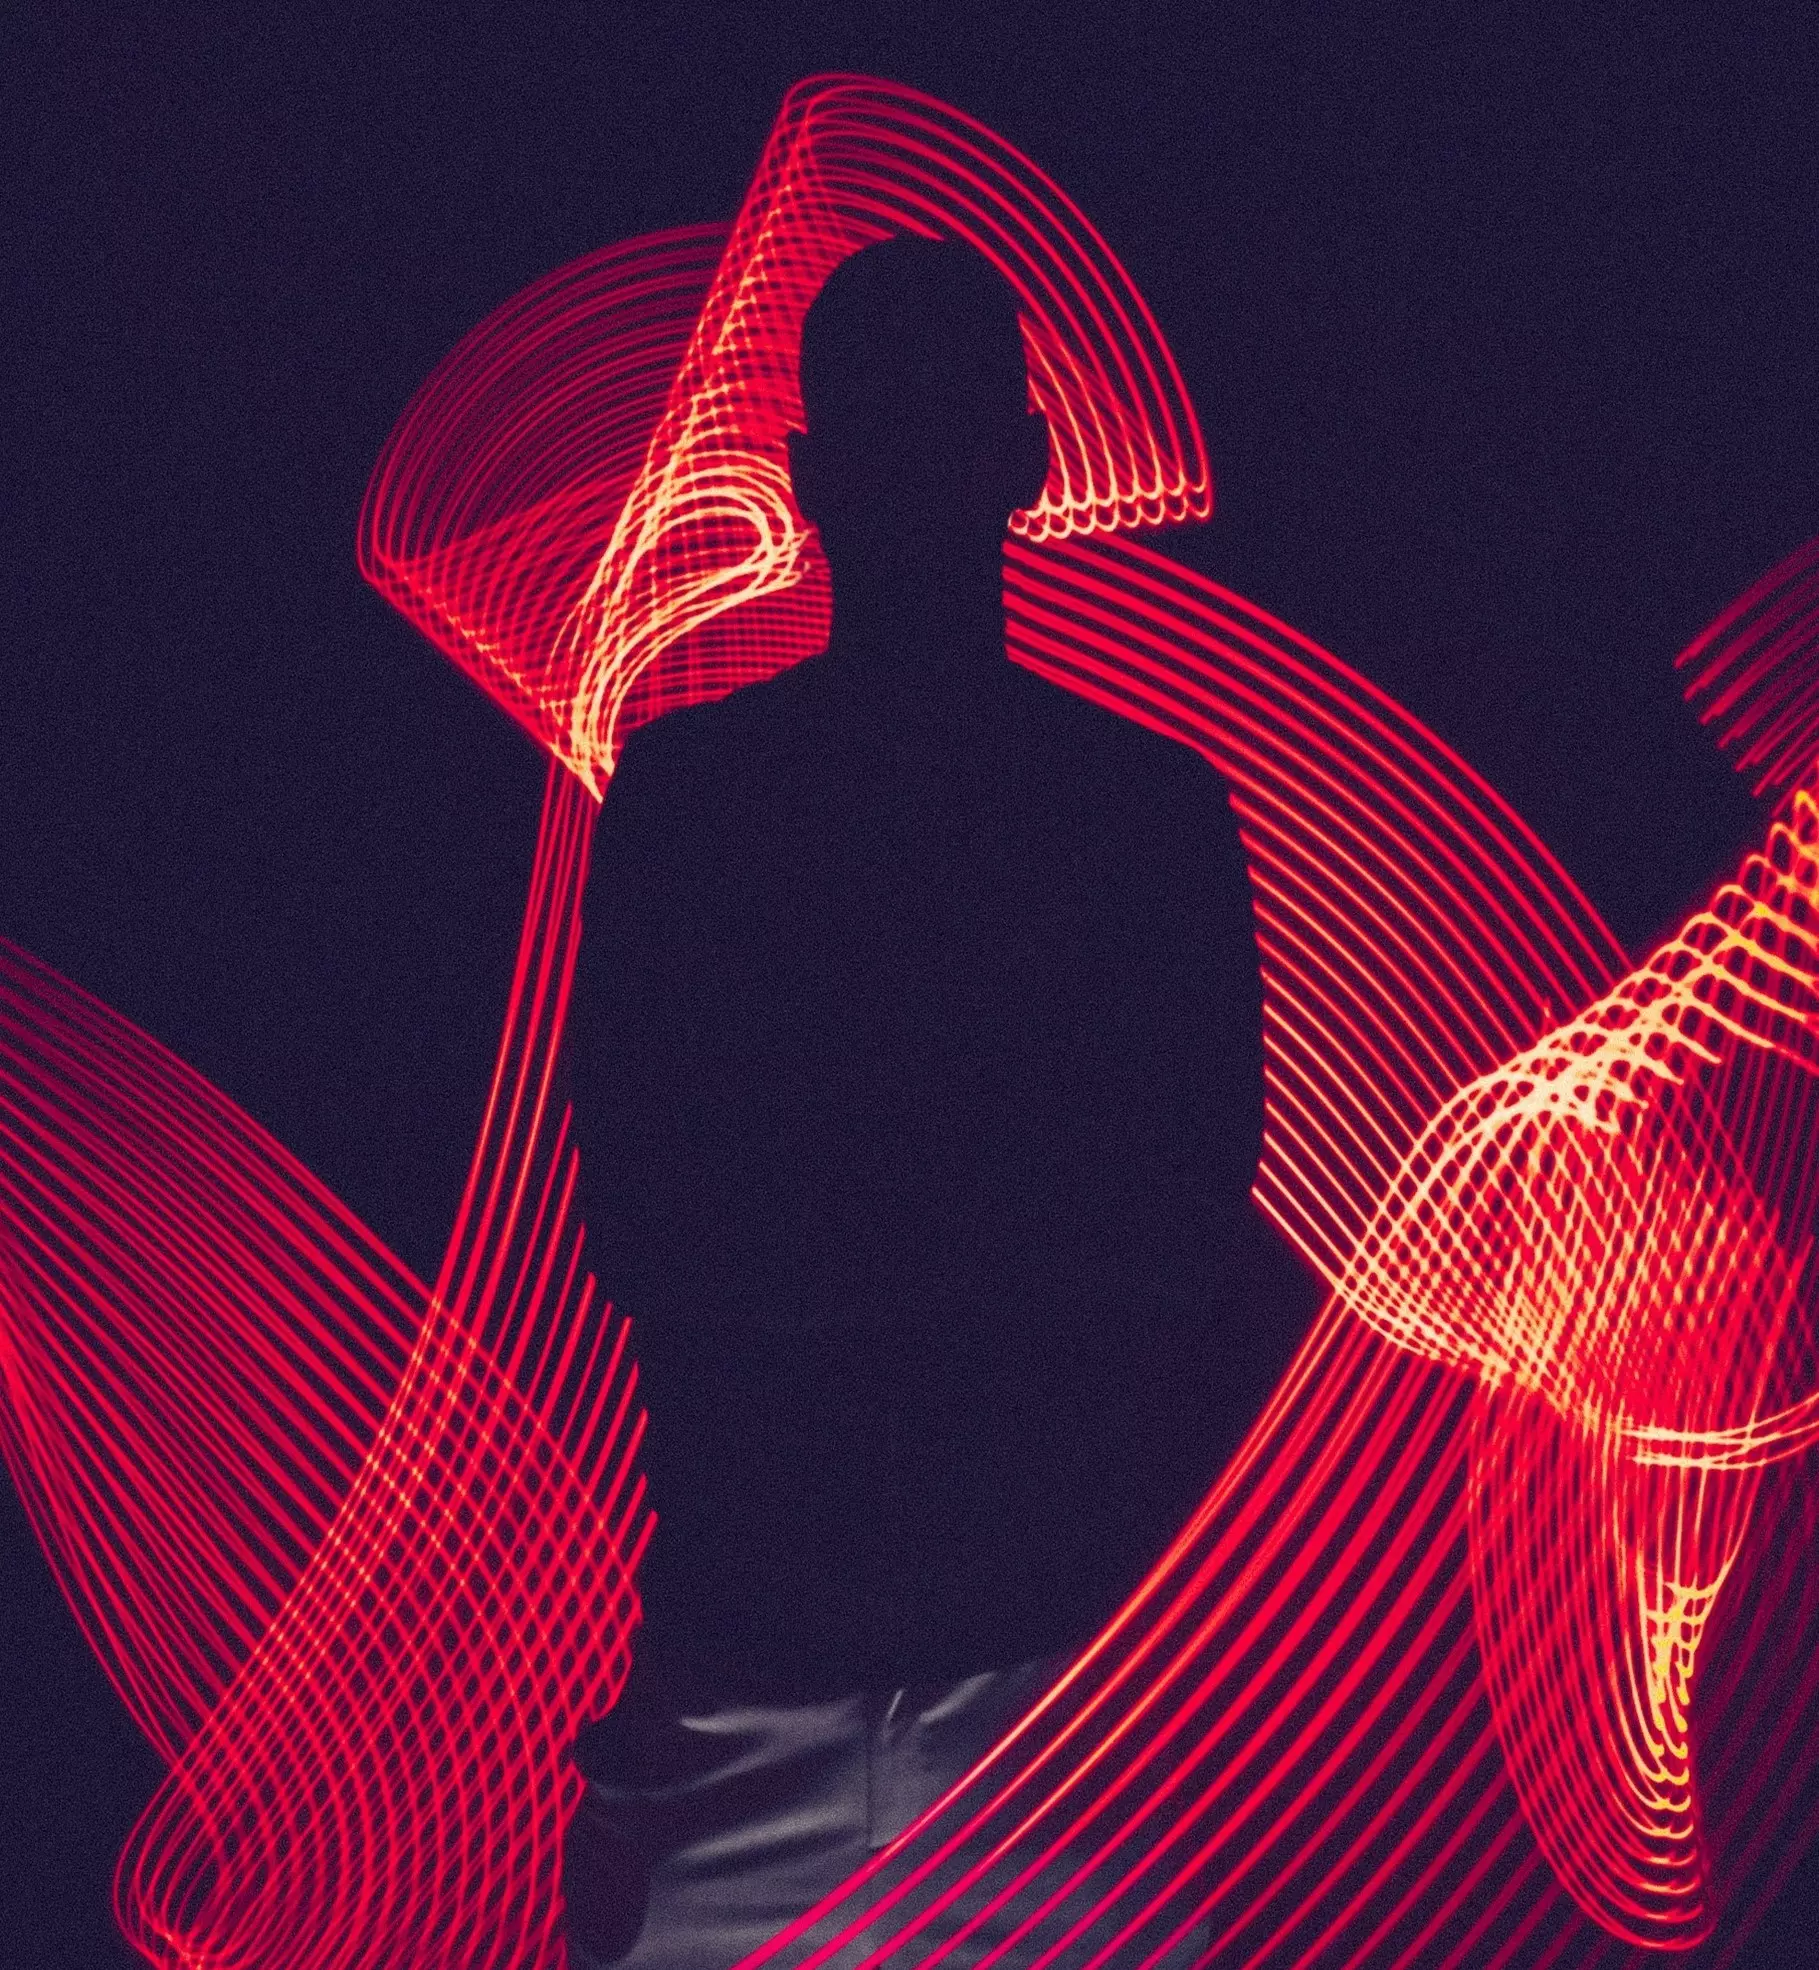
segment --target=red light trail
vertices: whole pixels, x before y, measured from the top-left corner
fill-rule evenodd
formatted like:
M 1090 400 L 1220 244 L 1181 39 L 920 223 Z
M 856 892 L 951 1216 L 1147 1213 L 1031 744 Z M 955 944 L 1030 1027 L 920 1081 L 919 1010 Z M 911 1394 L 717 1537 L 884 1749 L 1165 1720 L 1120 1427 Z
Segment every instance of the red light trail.
M 279 1146 L 181 1063 L 28 958 L 0 951 L 0 1423 L 8 1464 L 61 1583 L 124 1702 L 172 1768 L 121 1860 L 120 1920 L 147 1957 L 172 1965 L 556 1965 L 558 1843 L 580 1783 L 560 1751 L 624 1680 L 647 1513 L 634 1469 L 640 1421 L 625 1330 L 597 1305 L 569 1208 L 574 1162 L 552 1091 L 593 808 L 625 730 L 667 708 L 751 682 L 820 646 L 827 586 L 781 470 L 801 313 L 828 270 L 858 245 L 904 227 L 967 237 L 1016 285 L 1056 459 L 1040 502 L 1014 522 L 1007 583 L 1012 655 L 1047 676 L 1203 750 L 1230 782 L 1252 864 L 1265 978 L 1270 1114 L 1256 1197 L 1334 1291 L 1264 1415 L 1158 1567 L 1054 1691 L 920 1824 L 752 1962 L 937 1963 L 969 1925 L 1015 1916 L 996 1962 L 1141 1965 L 1205 1922 L 1209 1963 L 1596 1963 L 1645 1947 L 1733 1952 L 1812 1824 L 1819 1598 L 1802 1453 L 1819 1432 L 1809 1267 L 1819 972 L 1819 552 L 1804 549 L 1730 610 L 1684 658 L 1723 741 L 1782 798 L 1764 843 L 1663 948 L 1633 968 L 1538 840 L 1460 760 L 1357 674 L 1238 598 L 1120 534 L 1211 510 L 1198 425 L 1155 324 L 1106 247 L 1059 190 L 983 128 L 923 96 L 860 78 L 819 78 L 790 92 L 735 224 L 627 241 L 551 274 L 479 326 L 431 376 L 385 447 L 360 525 L 365 573 L 554 756 L 501 1058 L 462 1208 L 435 1286 L 425 1288 Z

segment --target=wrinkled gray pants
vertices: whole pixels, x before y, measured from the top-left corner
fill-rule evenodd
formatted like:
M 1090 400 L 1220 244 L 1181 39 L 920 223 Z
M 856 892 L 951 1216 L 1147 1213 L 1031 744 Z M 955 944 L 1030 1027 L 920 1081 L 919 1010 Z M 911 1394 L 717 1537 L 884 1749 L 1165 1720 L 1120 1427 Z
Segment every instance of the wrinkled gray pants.
M 570 1970 L 727 1970 L 856 1872 L 957 1781 L 1031 1704 L 1059 1666 L 1041 1662 L 971 1677 L 945 1688 L 787 1705 L 744 1705 L 666 1721 L 631 1752 L 597 1765 L 567 1838 L 564 1866 Z M 1012 1908 L 943 1961 L 968 1970 L 1016 1923 Z M 1162 1970 L 1192 1964 L 1203 1946 L 1197 1933 L 1170 1954 Z M 939 1927 L 924 1932 L 896 1959 L 908 1966 L 936 1945 Z M 883 1931 L 842 1954 L 856 1961 L 887 1938 Z

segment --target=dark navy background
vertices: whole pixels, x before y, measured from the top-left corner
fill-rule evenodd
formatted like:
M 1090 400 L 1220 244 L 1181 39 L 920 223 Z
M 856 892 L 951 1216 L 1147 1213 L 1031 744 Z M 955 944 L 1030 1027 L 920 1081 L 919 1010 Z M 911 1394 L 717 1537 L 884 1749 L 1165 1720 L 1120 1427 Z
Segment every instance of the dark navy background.
M 1680 703 L 1670 657 L 1733 593 L 1819 527 L 1819 17 L 1811 7 L 1570 8 L 1256 4 L 827 8 L 676 6 L 233 8 L 144 13 L 23 3 L 0 22 L 0 348 L 0 928 L 168 1042 L 273 1128 L 420 1270 L 433 1270 L 473 1141 L 520 916 L 543 769 L 530 744 L 364 588 L 353 567 L 353 526 L 370 461 L 413 388 L 469 325 L 546 269 L 617 236 L 731 213 L 787 82 L 819 68 L 865 69 L 926 88 L 988 122 L 1052 173 L 1096 221 L 1155 309 L 1202 414 L 1218 480 L 1218 516 L 1178 551 L 1359 664 L 1450 739 L 1528 816 L 1631 945 L 1665 928 L 1745 844 L 1755 811 Z M 8 1492 L 0 1519 L 0 1963 L 94 1970 L 126 1961 L 106 1906 L 113 1857 L 160 1775 L 79 1638 Z M 1819 1899 L 1798 1883 L 1762 1950 L 1794 1961 Z

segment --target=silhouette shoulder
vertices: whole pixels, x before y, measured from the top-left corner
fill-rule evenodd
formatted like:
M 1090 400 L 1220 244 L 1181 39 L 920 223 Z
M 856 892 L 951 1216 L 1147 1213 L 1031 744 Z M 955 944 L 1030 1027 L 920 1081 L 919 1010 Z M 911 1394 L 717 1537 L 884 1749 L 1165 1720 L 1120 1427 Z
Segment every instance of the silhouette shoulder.
M 1039 832 L 1099 843 L 1099 852 L 1187 883 L 1198 874 L 1229 890 L 1239 886 L 1243 859 L 1224 781 L 1197 750 L 1010 664 L 993 693 L 978 705 L 876 692 L 836 676 L 827 657 L 814 657 L 720 699 L 668 713 L 631 733 L 607 800 L 602 837 L 608 855 L 648 851 L 674 867 L 728 858 L 742 866 L 762 836 L 781 824 L 793 840 L 800 824 L 842 830 L 921 784 L 932 801 L 1021 811 Z
M 1205 852 L 1209 835 L 1221 842 L 1226 862 L 1238 853 L 1237 829 L 1225 781 L 1202 754 L 1184 742 L 1028 673 L 1027 684 L 1040 719 L 1051 734 L 1058 764 L 1082 777 L 1081 799 L 1105 826 L 1140 834 L 1159 863 Z
M 808 659 L 770 678 L 741 688 L 721 698 L 672 710 L 635 729 L 627 739 L 607 797 L 609 814 L 616 800 L 629 821 L 629 809 L 694 803 L 701 799 L 721 804 L 754 769 L 775 766 L 778 750 L 795 742 L 810 711 L 815 659 Z
M 1202 755 L 1185 743 L 1057 685 L 1035 678 L 1050 701 L 1050 716 L 1073 727 L 1080 744 L 1100 753 L 1107 770 L 1168 785 L 1184 797 L 1218 791 L 1223 784 Z

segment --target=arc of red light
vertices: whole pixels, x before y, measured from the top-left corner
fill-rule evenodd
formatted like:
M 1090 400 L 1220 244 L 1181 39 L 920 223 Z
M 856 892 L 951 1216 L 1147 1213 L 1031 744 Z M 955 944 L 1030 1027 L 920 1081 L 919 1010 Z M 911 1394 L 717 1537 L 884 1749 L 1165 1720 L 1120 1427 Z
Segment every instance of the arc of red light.
M 1175 368 L 1142 301 L 1092 228 L 1052 182 L 988 131 L 928 97 L 856 77 L 823 77 L 797 86 L 786 100 L 631 483 L 618 498 L 603 552 L 579 584 L 571 583 L 552 644 L 526 651 L 460 604 L 440 609 L 442 639 L 484 682 L 508 675 L 513 711 L 534 714 L 536 734 L 598 792 L 615 754 L 625 705 L 649 666 L 735 607 L 759 602 L 796 581 L 809 545 L 780 464 L 782 432 L 801 417 L 792 369 L 778 367 L 774 353 L 793 339 L 806 290 L 854 247 L 902 227 L 959 231 L 993 256 L 1026 303 L 1034 392 L 1059 434 L 1048 486 L 1018 530 L 1045 539 L 1208 512 L 1211 486 L 1198 429 Z M 375 475 L 361 529 L 363 563 L 387 589 L 420 592 L 449 586 L 446 568 L 428 580 L 397 474 L 408 447 L 465 406 L 427 392 L 402 423 Z M 550 515 L 535 501 L 510 518 L 530 534 Z M 638 305 L 662 308 L 656 282 Z
M 443 1474 L 421 1462 L 430 1441 L 423 1428 L 441 1413 L 457 1415 L 469 1433 L 506 1432 L 528 1460 L 521 1473 L 473 1471 L 489 1507 L 483 1525 L 561 1504 L 570 1521 L 558 1582 L 567 1607 L 552 1622 L 538 1617 L 526 1631 L 522 1616 L 502 1607 L 492 1631 L 434 1643 L 444 1685 L 435 1703 L 457 1712 L 484 1686 L 499 1647 L 523 1646 L 530 1661 L 542 1645 L 537 1636 L 557 1636 L 584 1612 L 590 1626 L 584 1645 L 556 1682 L 539 1691 L 535 1719 L 508 1700 L 472 1741 L 504 1726 L 499 1767 L 473 1769 L 478 1795 L 524 1796 L 525 1788 L 549 1787 L 542 1810 L 546 1829 L 541 1839 L 501 1846 L 485 1825 L 474 1823 L 475 1788 L 463 1783 L 414 1821 L 396 1814 L 397 1800 L 383 1791 L 347 1795 L 323 1821 L 320 1807 L 312 1815 L 328 1832 L 329 1847 L 356 1864 L 314 1879 L 297 1873 L 299 1846 L 266 1848 L 264 1839 L 290 1839 L 281 1819 L 266 1827 L 242 1821 L 242 1809 L 220 1790 L 270 1766 L 270 1754 L 329 1732 L 317 1753 L 326 1772 L 345 1751 L 359 1768 L 361 1734 L 369 1722 L 357 1705 L 339 1719 L 299 1714 L 286 1686 L 292 1679 L 286 1663 L 310 1661 L 333 1637 L 309 1626 L 310 1588 L 301 1576 L 287 1587 L 290 1640 L 274 1651 L 273 1635 L 229 1667 L 232 1682 L 223 1684 L 215 1636 L 180 1625 L 172 1632 L 179 1675 L 188 1657 L 205 1688 L 181 1710 L 241 1718 L 243 1727 L 224 1739 L 213 1717 L 198 1731 L 179 1714 L 173 1776 L 137 1833 L 123 1876 L 123 1918 L 135 1939 L 158 1954 L 172 1946 L 193 1961 L 282 1940 L 307 1962 L 394 1960 L 399 1948 L 423 1937 L 438 1906 L 483 1908 L 493 1887 L 506 1892 L 507 1908 L 494 1911 L 492 1949 L 516 1960 L 558 1948 L 548 1929 L 562 1797 L 572 1798 L 576 1780 L 557 1765 L 562 1744 L 574 1725 L 609 1699 L 627 1664 L 626 1638 L 635 1612 L 627 1574 L 641 1543 L 639 1491 L 627 1486 L 627 1459 L 634 1448 L 621 1342 L 597 1322 L 586 1356 L 571 1353 L 587 1321 L 555 1325 L 558 1353 L 547 1363 L 556 1377 L 540 1410 L 532 1412 L 491 1366 L 477 1378 L 474 1345 L 436 1300 L 419 1301 L 406 1317 L 415 1325 L 415 1364 L 396 1387 L 371 1383 L 357 1348 L 342 1351 L 346 1395 L 375 1416 L 390 1402 L 405 1460 L 397 1469 L 405 1486 L 428 1484 L 429 1519 L 400 1520 L 382 1492 L 371 1515 L 359 1510 L 360 1485 L 374 1473 L 375 1446 L 369 1445 L 360 1475 L 344 1466 L 341 1480 L 354 1479 L 354 1488 L 338 1498 L 330 1478 L 310 1568 L 356 1580 L 368 1569 L 362 1555 L 389 1524 L 421 1542 L 434 1533 L 437 1496 L 457 1496 L 465 1483 L 458 1460 Z M 48 1171 L 63 1171 L 62 1144 L 81 1140 L 97 1157 L 130 1145 L 132 1191 L 112 1194 L 155 1211 L 150 1223 L 170 1222 L 159 1186 L 180 1170 L 182 1193 L 171 1194 L 180 1211 L 192 1195 L 205 1214 L 212 1194 L 237 1197 L 233 1166 L 253 1174 L 255 1207 L 321 1217 L 326 1193 L 298 1187 L 302 1174 L 213 1092 L 95 1008 L 83 1008 L 56 982 L 15 969 L 8 979 L 8 1051 L 0 1048 L 0 1101 L 11 1183 L 6 1186 L 8 1228 L 18 1230 L 20 1158 L 38 1153 L 18 1126 L 32 1110 L 21 1110 L 20 1063 L 34 1080 L 48 1074 L 62 1110 L 46 1147 Z M 522 1013 L 531 1057 L 516 1068 L 508 1045 L 490 1150 L 509 1164 L 515 1151 L 500 1135 L 532 1117 L 534 1105 L 513 1094 L 514 1077 L 538 1088 L 551 1037 L 552 964 L 534 949 L 556 935 L 558 948 L 572 941 L 573 903 L 589 805 L 579 789 L 564 793 L 558 783 L 539 864 L 544 920 L 533 910 L 527 941 L 534 953 L 521 971 L 515 1005 Z M 363 1327 L 383 1314 L 385 1302 L 372 1300 L 367 1281 L 396 1267 L 343 1212 L 340 1225 L 310 1240 L 307 1273 L 300 1275 L 280 1256 L 261 1254 L 292 1294 L 301 1288 L 315 1319 L 356 1344 Z M 572 1263 L 551 1258 L 564 1239 L 560 1208 L 568 1180 L 553 1167 L 534 1183 L 475 1186 L 520 1206 L 515 1224 L 509 1208 L 476 1227 L 469 1245 L 481 1278 L 500 1275 L 494 1255 L 500 1244 L 520 1239 L 519 1276 L 535 1284 L 577 1286 Z M 37 1270 L 23 1296 L 16 1267 L 7 1296 L 9 1351 L 8 1414 L 27 1419 L 54 1409 L 71 1392 L 23 1380 L 20 1341 L 47 1320 L 54 1334 L 61 1309 L 55 1254 L 63 1247 L 13 1238 L 11 1252 Z M 101 1030 L 157 1099 L 132 1109 L 129 1135 L 120 1136 L 120 1084 L 110 1073 L 95 1081 L 84 1075 L 83 1025 Z M 265 1359 L 250 1332 L 248 1362 L 266 1377 L 259 1402 L 240 1406 L 251 1421 L 267 1406 L 305 1426 L 313 1390 L 292 1383 L 288 1347 Z M 143 1479 L 120 1494 L 129 1527 L 135 1516 L 156 1517 L 169 1445 L 155 1439 L 140 1449 L 128 1438 L 121 1454 L 149 1457 Z M 53 1487 L 35 1486 L 40 1522 L 52 1551 L 81 1549 L 83 1526 L 71 1526 L 59 1499 L 52 1465 Z M 408 1611 L 398 1611 L 391 1670 L 395 1680 L 423 1655 L 428 1632 L 411 1633 Z M 24 1433 L 7 1432 L 8 1453 L 63 1449 L 64 1431 L 28 1426 Z M 196 1905 L 202 1861 L 223 1867 L 227 1907 Z M 429 1856 L 440 1850 L 448 1866 L 427 1906 L 414 1898 Z M 31 1187 L 25 1201 L 37 1211 L 54 1210 L 61 1189 L 55 1178 Z M 459 1572 L 479 1551 L 451 1524 L 448 1560 Z M 160 1321 L 187 1312 L 180 1298 L 166 1313 L 153 1298 L 142 1303 L 141 1314 L 155 1332 Z M 167 1249 L 218 1264 L 208 1242 L 165 1241 Z M 247 1530 L 231 1537 L 259 1541 L 262 1515 L 258 1497 L 244 1506 Z M 130 1237 L 122 1258 L 130 1264 L 139 1227 L 130 1209 L 112 1218 Z M 410 1420 L 412 1375 L 423 1384 L 428 1400 L 420 1424 Z M 130 1675 L 122 1683 L 129 1704 L 143 1717 L 143 1686 Z M 422 1717 L 426 1745 L 440 1742 L 440 1721 L 433 1711 Z M 539 1562 L 534 1542 L 519 1578 L 534 1582 Z M 134 1540 L 103 1523 L 98 1529 L 116 1549 Z M 272 1912 L 282 1905 L 291 1912 L 284 1928 L 274 1928 Z M 156 1628 L 156 1604 L 132 1612 Z M 236 1205 L 208 1231 L 218 1241 Z M 318 1356 L 319 1372 L 337 1365 L 334 1351 Z M 509 1307 L 509 1277 L 493 1298 Z M 468 1960 L 487 1960 L 485 1935 Z M 226 1144 L 232 1160 L 217 1160 L 216 1138 Z M 351 1248 L 358 1263 L 346 1270 L 338 1261 Z M 97 1610 L 104 1628 L 115 1625 L 105 1605 Z M 571 1350 L 565 1384 L 560 1348 Z M 436 1454 L 446 1456 L 459 1445 L 455 1439 Z M 527 1585 L 532 1603 L 545 1588 Z M 406 1790 L 407 1805 L 425 1804 Z

